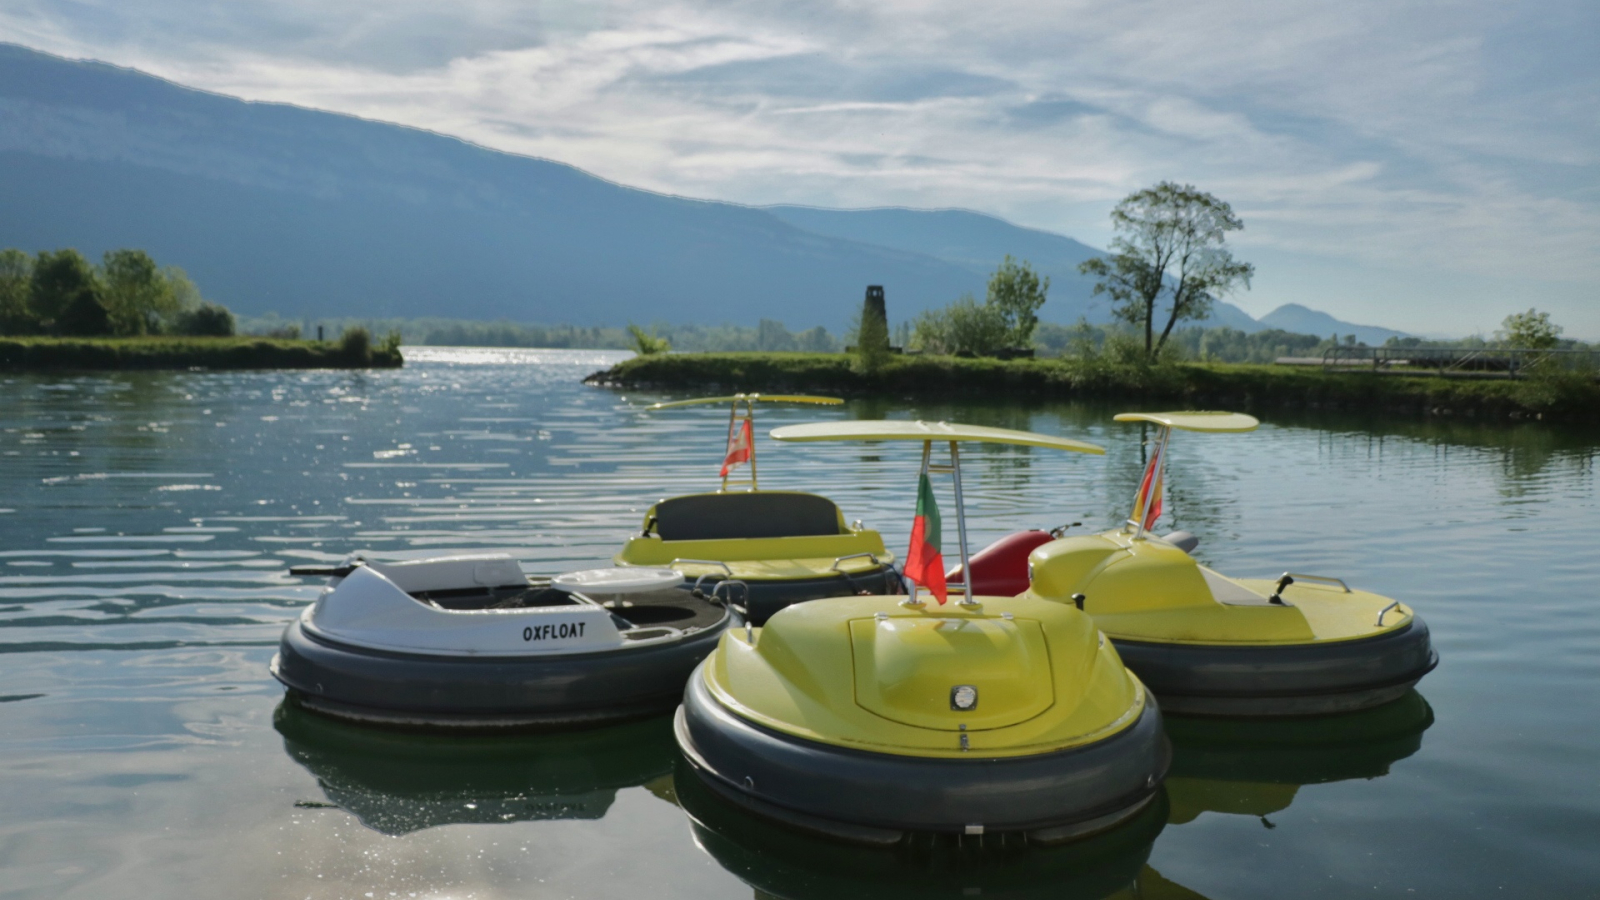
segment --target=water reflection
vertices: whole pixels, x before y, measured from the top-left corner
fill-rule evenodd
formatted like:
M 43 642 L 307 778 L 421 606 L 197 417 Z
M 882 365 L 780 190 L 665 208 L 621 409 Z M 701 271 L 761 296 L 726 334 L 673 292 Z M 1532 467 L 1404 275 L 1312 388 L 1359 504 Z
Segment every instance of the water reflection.
M 1057 847 L 1032 846 L 1018 836 L 924 838 L 889 849 L 849 845 L 789 829 L 735 808 L 707 789 L 686 765 L 680 762 L 675 781 L 678 803 L 688 815 L 696 844 L 726 870 L 751 887 L 755 898 L 782 898 L 786 900 L 917 897 L 1052 898 L 1059 900 L 1200 896 L 1186 893 L 1148 893 L 1143 886 L 1167 882 L 1145 864 L 1167 815 L 1166 803 L 1160 799 L 1131 821 L 1105 834 Z
M 674 751 L 670 717 L 661 717 L 599 729 L 572 732 L 493 736 L 435 735 L 360 727 L 321 717 L 284 700 L 275 711 L 274 726 L 283 737 L 285 753 L 315 777 L 328 803 L 353 814 L 364 826 L 387 835 L 401 835 L 441 825 L 567 819 L 603 819 L 621 789 L 642 785 L 670 801 Z
M 1167 716 L 1166 726 L 1174 748 L 1174 762 L 1165 787 L 1170 803 L 1169 824 L 1184 825 L 1207 812 L 1258 817 L 1266 829 L 1275 827 L 1269 817 L 1290 807 L 1301 786 L 1355 779 L 1374 779 L 1388 774 L 1391 765 L 1419 751 L 1423 734 L 1434 722 L 1433 710 L 1415 689 L 1393 703 L 1352 714 L 1304 719 L 1238 719 Z

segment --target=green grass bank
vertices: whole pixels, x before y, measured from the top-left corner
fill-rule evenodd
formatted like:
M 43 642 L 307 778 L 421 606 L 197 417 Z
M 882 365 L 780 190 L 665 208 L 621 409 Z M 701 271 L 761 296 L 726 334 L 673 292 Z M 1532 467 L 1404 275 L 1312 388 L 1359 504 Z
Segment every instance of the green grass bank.
M 270 339 L 255 337 L 158 337 L 96 338 L 0 337 L 0 371 L 62 370 L 209 369 L 399 368 L 404 363 L 398 348 L 366 345 L 350 346 L 336 342 Z
M 1315 368 L 1244 364 L 1184 363 L 1138 366 L 1072 359 L 1002 360 L 915 356 L 895 357 L 875 372 L 862 372 L 853 356 L 844 354 L 763 353 L 706 353 L 639 356 L 590 376 L 585 382 L 601 386 L 678 391 L 799 391 L 855 396 L 973 396 L 1133 401 L 1197 408 L 1265 409 L 1274 408 L 1354 410 L 1416 416 L 1441 415 L 1513 419 L 1532 418 L 1600 424 L 1600 384 L 1583 376 L 1491 380 L 1325 371 Z

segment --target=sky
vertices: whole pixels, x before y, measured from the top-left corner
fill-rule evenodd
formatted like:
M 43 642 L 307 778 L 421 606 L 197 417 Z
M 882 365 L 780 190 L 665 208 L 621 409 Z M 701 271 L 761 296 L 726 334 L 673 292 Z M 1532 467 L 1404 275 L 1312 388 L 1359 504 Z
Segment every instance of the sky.
M 1122 196 L 1165 179 L 1192 184 L 1231 203 L 1246 225 L 1229 244 L 1258 270 L 1251 289 L 1228 298 L 1258 317 L 1283 303 L 1300 303 L 1351 321 L 1434 335 L 1491 334 L 1506 314 L 1536 306 L 1576 337 L 1600 340 L 1600 5 L 1594 0 L 1320 0 L 1166 0 L 709 2 L 451 0 L 3 0 L 0 39 L 71 57 L 104 60 L 235 97 L 286 102 L 425 128 L 507 151 L 564 161 L 616 182 L 663 192 L 750 204 L 974 209 L 1104 247 L 1113 235 L 1107 214 Z

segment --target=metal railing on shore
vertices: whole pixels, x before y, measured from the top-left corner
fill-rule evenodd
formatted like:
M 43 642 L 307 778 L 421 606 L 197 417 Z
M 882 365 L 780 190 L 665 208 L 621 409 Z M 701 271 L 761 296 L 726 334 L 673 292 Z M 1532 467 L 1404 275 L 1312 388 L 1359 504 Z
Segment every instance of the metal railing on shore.
M 1563 349 L 1536 350 L 1501 348 L 1340 347 L 1329 347 L 1322 355 L 1319 365 L 1326 370 L 1413 373 L 1432 372 L 1442 376 L 1517 378 L 1533 370 L 1583 370 L 1600 373 L 1600 351 Z M 1317 365 L 1317 358 L 1280 358 L 1284 364 Z

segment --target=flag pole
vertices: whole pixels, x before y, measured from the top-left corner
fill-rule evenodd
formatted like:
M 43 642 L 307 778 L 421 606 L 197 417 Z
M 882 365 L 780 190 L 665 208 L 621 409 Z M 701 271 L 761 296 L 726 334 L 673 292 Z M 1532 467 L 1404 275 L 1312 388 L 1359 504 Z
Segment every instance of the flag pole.
M 956 505 L 961 564 L 963 575 L 963 599 L 960 603 L 964 606 L 975 606 L 971 592 L 972 575 L 969 564 L 967 538 L 966 533 L 958 441 L 950 441 L 949 447 Z
M 753 428 L 754 408 L 758 393 L 746 396 L 746 419 L 750 424 L 749 430 L 750 440 L 749 452 L 750 480 L 750 489 L 753 493 L 759 490 L 757 476 L 757 456 Z

